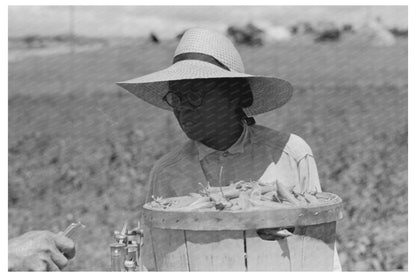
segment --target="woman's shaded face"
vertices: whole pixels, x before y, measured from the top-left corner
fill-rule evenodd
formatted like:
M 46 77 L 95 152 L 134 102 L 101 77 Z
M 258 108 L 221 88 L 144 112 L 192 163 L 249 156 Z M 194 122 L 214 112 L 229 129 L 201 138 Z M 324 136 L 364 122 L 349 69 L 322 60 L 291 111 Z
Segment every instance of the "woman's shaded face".
M 218 137 L 222 133 L 226 134 L 229 129 L 241 124 L 241 120 L 240 116 L 236 111 L 239 106 L 238 90 L 234 92 L 232 84 L 222 79 L 212 79 L 210 80 L 189 80 L 173 81 L 169 83 L 169 92 L 176 95 L 169 99 L 174 105 L 174 113 L 182 129 L 190 139 L 202 142 L 207 141 L 214 137 Z

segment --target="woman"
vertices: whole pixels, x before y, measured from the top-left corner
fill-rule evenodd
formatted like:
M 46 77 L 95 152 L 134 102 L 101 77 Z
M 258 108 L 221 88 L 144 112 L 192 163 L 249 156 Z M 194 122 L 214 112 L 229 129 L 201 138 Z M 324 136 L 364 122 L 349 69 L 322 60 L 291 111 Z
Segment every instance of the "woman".
M 225 36 L 205 29 L 193 28 L 185 32 L 175 52 L 173 64 L 166 69 L 128 81 L 117 83 L 122 87 L 143 100 L 158 107 L 173 111 L 182 129 L 190 140 L 179 146 L 156 162 L 150 174 L 147 201 L 152 196 L 170 197 L 185 195 L 200 190 L 199 182 L 205 184 L 209 182 L 211 186 L 224 186 L 233 181 L 246 180 L 258 180 L 264 182 L 271 182 L 277 180 L 299 192 L 321 191 L 317 170 L 311 149 L 303 139 L 296 135 L 280 132 L 256 124 L 252 116 L 270 111 L 284 105 L 291 98 L 293 89 L 289 82 L 273 77 L 255 76 L 244 73 L 244 66 L 239 54 L 231 42 Z M 145 266 L 150 269 L 154 268 L 150 245 L 145 243 Z M 335 269 L 340 269 L 339 262 L 335 254 Z

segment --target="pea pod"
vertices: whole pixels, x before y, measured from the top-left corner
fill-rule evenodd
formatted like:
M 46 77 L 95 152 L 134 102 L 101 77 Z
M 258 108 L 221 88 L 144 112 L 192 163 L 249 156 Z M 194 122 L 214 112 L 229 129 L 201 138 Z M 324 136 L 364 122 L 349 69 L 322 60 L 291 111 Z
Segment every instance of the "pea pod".
M 319 203 L 318 199 L 314 196 L 308 193 L 305 193 L 304 196 L 307 201 L 312 204 L 316 204 Z

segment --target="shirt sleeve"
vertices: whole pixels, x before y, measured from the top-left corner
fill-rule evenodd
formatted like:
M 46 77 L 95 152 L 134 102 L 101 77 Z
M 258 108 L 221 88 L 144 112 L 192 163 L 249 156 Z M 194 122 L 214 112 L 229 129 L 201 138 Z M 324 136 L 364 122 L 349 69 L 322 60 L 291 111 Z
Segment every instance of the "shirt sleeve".
M 322 191 L 320 183 L 319 178 L 317 167 L 314 157 L 310 154 L 306 154 L 302 159 L 298 161 L 298 169 L 299 181 L 301 192 L 320 192 Z
M 141 221 L 143 224 L 143 233 L 144 231 L 143 238 L 144 239 L 143 246 L 143 251 L 141 251 L 141 255 L 142 255 L 141 259 L 143 264 L 147 271 L 156 271 L 156 263 L 153 248 L 151 236 L 151 226 L 147 225 L 144 220 L 144 216 L 142 214 Z M 154 194 L 154 190 L 156 186 L 157 178 L 155 172 L 156 164 L 151 171 L 149 181 L 147 187 L 146 203 L 150 202 L 152 198 L 151 198 Z
M 297 161 L 298 165 L 298 171 L 299 181 L 301 192 L 320 192 L 322 191 L 319 179 L 318 171 L 316 163 L 311 149 L 307 143 L 304 140 L 297 136 L 295 136 L 295 140 L 299 143 L 297 149 L 302 149 L 304 152 Z M 336 245 L 334 245 L 334 252 L 333 271 L 342 271 L 342 269 L 337 250 Z
M 334 249 L 334 262 L 333 271 L 337 271 L 338 272 L 342 271 L 342 268 L 339 257 L 337 250 L 336 244 L 335 242 Z

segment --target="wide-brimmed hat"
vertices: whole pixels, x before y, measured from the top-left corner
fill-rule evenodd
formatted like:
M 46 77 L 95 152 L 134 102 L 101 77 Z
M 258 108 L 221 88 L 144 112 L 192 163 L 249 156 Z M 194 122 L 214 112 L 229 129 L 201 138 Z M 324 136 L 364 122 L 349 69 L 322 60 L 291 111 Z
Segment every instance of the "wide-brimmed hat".
M 267 112 L 280 107 L 287 103 L 292 96 L 293 88 L 288 81 L 274 77 L 245 74 L 244 70 L 244 66 L 241 58 L 238 52 L 230 40 L 225 36 L 214 31 L 198 28 L 191 28 L 184 33 L 178 45 L 174 54 L 173 64 L 165 69 L 143 76 L 133 79 L 116 83 L 120 86 L 136 96 L 151 104 L 163 109 L 173 110 L 163 99 L 168 91 L 168 82 L 178 80 L 203 79 L 232 78 L 247 78 L 253 95 L 253 102 L 251 106 L 243 109 L 247 116 L 251 116 Z

